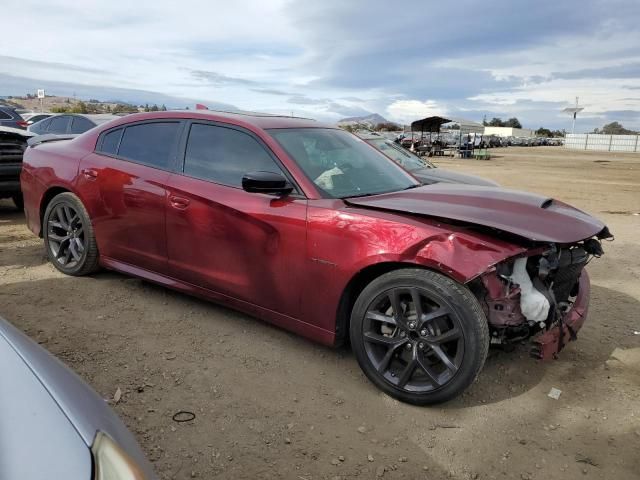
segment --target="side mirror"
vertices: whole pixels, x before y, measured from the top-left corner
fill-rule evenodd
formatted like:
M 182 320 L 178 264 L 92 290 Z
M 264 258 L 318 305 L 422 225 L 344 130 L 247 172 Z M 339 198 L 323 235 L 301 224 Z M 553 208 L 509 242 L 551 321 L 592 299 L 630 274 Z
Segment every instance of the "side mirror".
M 258 171 L 245 174 L 242 179 L 242 186 L 245 191 L 253 193 L 259 193 L 285 195 L 289 193 L 293 190 L 293 186 L 288 181 L 282 174 L 278 173 L 259 171 Z

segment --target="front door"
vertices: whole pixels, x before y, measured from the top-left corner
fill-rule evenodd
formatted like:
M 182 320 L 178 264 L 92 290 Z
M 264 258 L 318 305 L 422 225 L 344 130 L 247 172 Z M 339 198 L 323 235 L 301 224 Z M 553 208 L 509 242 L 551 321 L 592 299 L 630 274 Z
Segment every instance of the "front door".
M 294 317 L 298 316 L 300 308 L 300 278 L 305 255 L 306 221 L 307 200 L 296 193 L 280 198 L 272 195 L 249 193 L 241 188 L 242 175 L 252 171 L 267 171 L 282 173 L 282 168 L 261 141 L 248 132 L 236 128 L 206 123 L 193 123 L 190 127 L 185 150 L 184 170 L 183 174 L 172 174 L 168 182 L 167 221 L 167 248 L 170 276 L 236 299 Z

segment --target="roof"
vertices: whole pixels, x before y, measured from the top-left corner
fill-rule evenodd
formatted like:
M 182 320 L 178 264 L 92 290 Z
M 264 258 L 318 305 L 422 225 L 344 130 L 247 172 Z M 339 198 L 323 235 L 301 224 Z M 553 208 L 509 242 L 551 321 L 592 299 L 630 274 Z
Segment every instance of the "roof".
M 417 120 L 411 123 L 412 130 L 426 131 L 431 132 L 431 131 L 435 132 L 439 131 L 441 125 L 451 122 L 451 120 L 443 117 L 435 116 L 427 117 L 420 120 Z
M 334 125 L 324 124 L 308 118 L 294 117 L 252 112 L 232 112 L 209 110 L 169 110 L 171 111 L 149 112 L 144 112 L 131 114 L 121 118 L 123 124 L 135 121 L 166 118 L 174 118 L 197 119 L 214 121 L 227 122 L 239 125 L 250 125 L 262 129 L 291 128 L 339 128 Z

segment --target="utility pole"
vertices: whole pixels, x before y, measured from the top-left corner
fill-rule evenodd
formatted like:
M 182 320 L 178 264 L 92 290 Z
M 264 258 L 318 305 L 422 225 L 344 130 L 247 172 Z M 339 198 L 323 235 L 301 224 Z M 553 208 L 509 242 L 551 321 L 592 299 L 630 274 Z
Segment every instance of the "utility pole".
M 575 132 L 575 125 L 576 121 L 577 113 L 581 112 L 584 108 L 583 107 L 579 107 L 579 97 L 575 96 L 575 107 L 569 108 L 565 108 L 563 111 L 572 115 L 572 128 L 571 133 L 574 134 Z

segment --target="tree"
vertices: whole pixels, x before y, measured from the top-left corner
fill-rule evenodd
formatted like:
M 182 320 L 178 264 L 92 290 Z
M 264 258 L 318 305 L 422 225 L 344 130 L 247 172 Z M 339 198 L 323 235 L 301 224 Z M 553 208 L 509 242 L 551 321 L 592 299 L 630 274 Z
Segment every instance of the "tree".
M 167 107 L 163 104 L 160 109 L 160 111 L 167 111 Z
M 484 115 L 483 118 L 482 125 L 484 126 L 488 126 L 488 121 L 487 123 L 486 115 Z
M 614 122 L 604 125 L 601 131 L 601 133 L 609 135 L 622 135 L 635 134 L 636 132 L 629 130 L 625 128 L 618 122 Z
M 521 129 L 522 127 L 521 123 L 519 121 L 516 117 L 511 117 L 505 124 L 505 126 L 515 128 Z
M 150 109 L 150 111 L 155 112 L 159 111 L 159 106 L 158 108 L 157 104 L 154 104 Z
M 552 137 L 553 135 L 552 131 L 546 128 L 540 127 L 539 129 L 535 131 L 536 136 Z
M 85 114 L 89 113 L 86 102 L 80 101 L 73 105 L 69 111 L 72 113 L 78 113 Z
M 125 113 L 138 112 L 137 107 L 131 105 L 119 103 L 118 103 L 112 108 L 112 113 Z
M 373 129 L 377 131 L 394 131 L 398 130 L 398 125 L 392 122 L 381 122 L 376 125 Z
M 499 127 L 503 127 L 505 126 L 505 122 L 503 122 L 501 118 L 495 117 L 487 124 L 490 126 Z

